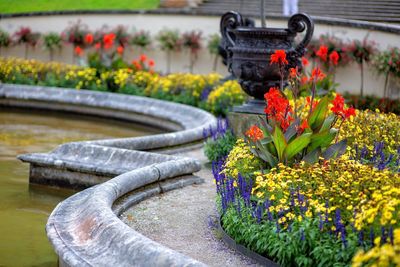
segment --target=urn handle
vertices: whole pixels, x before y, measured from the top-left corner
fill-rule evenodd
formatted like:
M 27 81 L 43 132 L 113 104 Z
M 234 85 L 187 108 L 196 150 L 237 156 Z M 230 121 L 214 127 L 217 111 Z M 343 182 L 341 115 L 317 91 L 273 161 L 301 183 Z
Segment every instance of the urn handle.
M 308 45 L 312 38 L 314 30 L 314 23 L 310 16 L 307 16 L 309 15 L 302 13 L 301 13 L 293 15 L 289 20 L 288 23 L 288 28 L 289 32 L 294 33 L 298 33 L 302 32 L 307 28 L 305 36 L 303 40 L 299 43 L 295 49 L 295 50 L 299 57 L 304 56 L 305 52 L 305 47 Z
M 240 26 L 244 26 L 244 20 L 242 16 L 238 12 L 232 11 L 230 11 L 226 13 L 221 17 L 220 28 L 221 33 L 225 48 L 226 49 L 235 45 L 235 43 L 232 37 L 232 30 Z

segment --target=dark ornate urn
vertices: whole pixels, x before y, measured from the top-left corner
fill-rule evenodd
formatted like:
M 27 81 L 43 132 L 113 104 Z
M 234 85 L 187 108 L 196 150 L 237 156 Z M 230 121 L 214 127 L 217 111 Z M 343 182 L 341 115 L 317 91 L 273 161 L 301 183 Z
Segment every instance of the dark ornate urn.
M 287 29 L 270 28 L 249 26 L 246 19 L 236 12 L 230 11 L 222 16 L 220 26 L 222 37 L 222 43 L 226 52 L 228 70 L 239 82 L 242 88 L 246 93 L 254 98 L 242 106 L 233 108 L 235 112 L 258 113 L 262 114 L 265 105 L 264 98 L 264 94 L 268 91 L 270 87 L 280 87 L 281 78 L 279 68 L 276 64 L 270 64 L 270 56 L 277 50 L 285 50 L 287 56 L 288 64 L 283 79 L 287 84 L 288 69 L 297 66 L 300 70 L 302 66 L 301 58 L 305 53 L 305 48 L 311 40 L 314 28 L 314 24 L 311 18 L 305 14 L 295 14 L 289 20 Z M 294 40 L 297 34 L 304 31 L 306 30 L 305 38 L 295 46 Z

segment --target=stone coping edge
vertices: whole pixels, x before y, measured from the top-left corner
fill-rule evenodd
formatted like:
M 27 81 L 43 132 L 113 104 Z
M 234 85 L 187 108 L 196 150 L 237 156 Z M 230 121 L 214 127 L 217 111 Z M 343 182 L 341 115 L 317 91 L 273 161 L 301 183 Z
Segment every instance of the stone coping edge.
M 206 266 L 201 263 L 155 242 L 135 231 L 120 220 L 117 216 L 128 207 L 154 195 L 195 183 L 201 183 L 203 180 L 190 174 L 201 170 L 201 164 L 195 159 L 143 151 L 147 149 L 161 149 L 165 147 L 188 145 L 204 139 L 203 132 L 204 128 L 215 127 L 216 117 L 202 110 L 188 106 L 149 98 L 81 90 L 73 90 L 35 86 L 0 84 L 0 105 L 9 106 L 16 103 L 21 107 L 27 102 L 31 108 L 34 103 L 54 103 L 75 106 L 79 112 L 79 107 L 93 107 L 124 111 L 170 121 L 179 126 L 176 132 L 140 137 L 66 143 L 48 153 L 35 153 L 18 156 L 23 161 L 31 163 L 31 170 L 36 167 L 47 168 L 50 172 L 58 170 L 107 175 L 114 177 L 103 183 L 97 184 L 70 197 L 58 204 L 49 217 L 46 227 L 47 235 L 59 257 L 61 266 Z M 53 106 L 39 105 L 51 109 L 58 108 Z
M 220 16 L 229 10 L 223 11 L 216 10 L 213 12 L 205 12 L 194 9 L 186 8 L 158 8 L 160 9 L 148 10 L 73 10 L 51 11 L 16 13 L 0 13 L 0 19 L 22 17 L 45 16 L 70 15 L 108 15 L 121 14 L 119 15 L 130 14 L 134 15 L 137 14 L 162 15 L 180 15 L 203 16 Z M 357 28 L 387 32 L 392 33 L 400 33 L 400 26 L 383 23 L 358 20 L 354 20 L 338 18 L 316 16 L 312 16 L 315 22 L 328 25 L 339 26 L 347 26 Z M 282 19 L 287 20 L 288 17 L 276 14 L 268 14 L 267 18 L 276 19 Z M 254 17 L 254 14 L 241 13 L 243 16 Z

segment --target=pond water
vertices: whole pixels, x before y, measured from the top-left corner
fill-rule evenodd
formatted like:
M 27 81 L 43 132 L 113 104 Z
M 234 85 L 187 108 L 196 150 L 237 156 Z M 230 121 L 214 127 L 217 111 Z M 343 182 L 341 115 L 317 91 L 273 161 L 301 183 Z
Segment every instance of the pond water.
M 57 266 L 57 257 L 47 239 L 45 232 L 45 226 L 48 216 L 58 203 L 75 192 L 74 191 L 51 188 L 35 185 L 29 185 L 29 165 L 16 160 L 16 156 L 23 153 L 42 152 L 50 151 L 60 144 L 71 141 L 140 136 L 159 133 L 157 130 L 129 123 L 113 121 L 90 117 L 74 115 L 63 115 L 46 112 L 38 112 L 14 110 L 0 110 L 0 266 Z

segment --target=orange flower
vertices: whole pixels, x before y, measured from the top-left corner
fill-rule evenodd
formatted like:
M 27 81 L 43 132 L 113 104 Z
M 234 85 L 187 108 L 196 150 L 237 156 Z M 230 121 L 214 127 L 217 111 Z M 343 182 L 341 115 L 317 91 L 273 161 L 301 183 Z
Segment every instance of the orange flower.
M 255 142 L 262 139 L 264 136 L 263 132 L 258 126 L 254 125 L 250 127 L 248 131 L 245 132 L 246 136 L 250 138 L 253 142 Z
M 326 76 L 321 70 L 319 67 L 317 67 L 313 69 L 311 75 L 310 81 L 321 80 L 325 78 Z
M 76 46 L 74 50 L 75 55 L 79 56 L 80 58 L 83 54 L 83 50 L 80 46 Z
M 91 44 L 93 43 L 94 39 L 93 35 L 90 33 L 89 33 L 85 35 L 85 43 L 90 45 Z
M 309 65 L 309 62 L 307 58 L 303 57 L 302 57 L 301 61 L 302 59 L 302 64 L 305 68 L 306 67 Z
M 336 66 L 338 64 L 339 58 L 339 54 L 335 51 L 334 51 L 329 55 L 329 59 L 332 64 Z
M 328 51 L 328 47 L 324 45 L 321 45 L 319 49 L 316 53 L 316 54 L 321 60 L 325 62 L 327 61 Z
M 120 55 L 122 55 L 124 51 L 124 47 L 122 46 L 118 46 L 117 49 L 117 53 Z
M 275 50 L 275 53 L 271 55 L 270 62 L 271 65 L 275 63 L 278 64 L 283 65 L 287 65 L 288 63 L 287 58 L 286 60 L 286 55 L 285 50 Z

